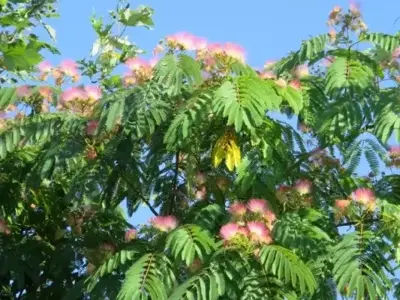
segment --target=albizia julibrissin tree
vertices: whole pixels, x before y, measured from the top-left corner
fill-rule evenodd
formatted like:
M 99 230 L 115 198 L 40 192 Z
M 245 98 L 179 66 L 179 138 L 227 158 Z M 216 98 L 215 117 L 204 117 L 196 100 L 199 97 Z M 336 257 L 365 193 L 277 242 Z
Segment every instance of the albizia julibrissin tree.
M 55 67 L 47 62 L 32 61 L 8 57 L 15 64 L 1 65 L 5 72 L 18 79 L 26 71 L 38 84 L 2 87 L 0 91 L 1 126 L 0 137 L 0 279 L 2 299 L 333 299 L 340 294 L 350 299 L 387 299 L 393 295 L 400 297 L 400 287 L 396 274 L 400 261 L 400 176 L 393 172 L 400 164 L 400 125 L 400 37 L 368 31 L 357 6 L 353 4 L 347 12 L 336 6 L 328 16 L 329 32 L 304 41 L 298 50 L 276 62 L 267 62 L 263 70 L 255 70 L 246 64 L 245 50 L 232 43 L 215 43 L 188 33 L 169 35 L 154 48 L 154 59 L 143 59 L 139 48 L 122 37 L 126 27 L 152 26 L 152 9 L 144 7 L 133 10 L 122 3 L 111 13 L 113 24 L 92 17 L 92 26 L 99 37 L 93 46 L 90 59 L 77 62 L 65 60 Z M 126 200 L 128 215 L 134 215 L 140 205 L 146 205 L 154 216 L 147 224 L 134 228 L 126 221 L 119 204 Z M 11 1 L 0 1 L 5 16 L 21 9 Z M 368 163 L 369 177 L 363 177 L 355 173 L 362 159 Z M 122 63 L 127 73 L 122 77 L 114 71 Z M 92 84 L 81 84 L 80 77 L 88 77 Z M 286 117 L 287 122 L 277 120 L 276 113 Z M 292 128 L 290 119 L 298 121 L 298 128 Z M 7 49 L 0 49 L 6 58 Z

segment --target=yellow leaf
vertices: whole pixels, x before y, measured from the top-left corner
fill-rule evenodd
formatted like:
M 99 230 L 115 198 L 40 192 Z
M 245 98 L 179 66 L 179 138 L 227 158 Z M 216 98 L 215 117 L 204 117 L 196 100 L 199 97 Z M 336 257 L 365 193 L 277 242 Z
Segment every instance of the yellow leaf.
M 224 158 L 225 157 L 225 153 L 223 145 L 220 141 L 221 140 L 218 140 L 214 147 L 212 154 L 212 158 L 213 164 L 215 168 L 218 167 Z
M 241 153 L 240 149 L 236 144 L 234 140 L 231 140 L 230 145 L 230 151 L 232 154 L 234 162 L 234 166 L 237 167 L 238 167 L 241 161 Z
M 225 158 L 225 164 L 229 171 L 233 171 L 240 163 L 241 159 L 241 154 L 240 150 L 235 141 L 235 136 L 230 133 L 227 133 L 220 137 L 217 141 L 214 147 L 212 155 L 212 159 L 214 167 L 218 167 Z
M 227 150 L 225 164 L 229 171 L 233 171 L 235 167 L 235 161 L 234 152 L 232 148 L 230 147 L 229 146 Z

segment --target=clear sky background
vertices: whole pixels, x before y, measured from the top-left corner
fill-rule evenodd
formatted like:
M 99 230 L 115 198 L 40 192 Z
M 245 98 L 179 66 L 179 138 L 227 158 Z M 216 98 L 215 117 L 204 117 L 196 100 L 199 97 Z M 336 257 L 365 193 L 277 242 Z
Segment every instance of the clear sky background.
M 297 50 L 302 40 L 311 36 L 327 32 L 328 28 L 326 24 L 328 13 L 336 4 L 348 9 L 349 0 L 281 0 L 277 1 L 267 0 L 204 0 L 200 1 L 180 0 L 149 0 L 145 2 L 131 1 L 132 9 L 141 4 L 148 5 L 155 9 L 154 20 L 156 24 L 154 30 L 150 31 L 143 28 L 131 30 L 129 36 L 131 41 L 135 42 L 139 47 L 150 52 L 161 38 L 169 34 L 181 31 L 188 31 L 196 35 L 203 36 L 214 42 L 233 42 L 242 45 L 247 51 L 247 62 L 254 67 L 262 67 L 266 60 L 275 60 L 285 55 L 292 50 Z M 61 17 L 49 23 L 57 30 L 57 47 L 62 53 L 61 57 L 48 56 L 47 59 L 56 64 L 62 59 L 69 58 L 78 60 L 88 56 L 92 45 L 96 38 L 95 34 L 91 27 L 90 17 L 94 11 L 97 16 L 107 17 L 108 11 L 115 8 L 116 0 L 60 0 L 59 9 Z M 400 0 L 365 0 L 360 2 L 363 18 L 372 32 L 394 33 L 400 29 L 400 22 L 394 23 L 400 15 Z M 141 208 L 130 221 L 134 224 L 146 222 L 151 216 L 147 209 Z M 368 172 L 365 162 L 358 170 L 363 173 Z

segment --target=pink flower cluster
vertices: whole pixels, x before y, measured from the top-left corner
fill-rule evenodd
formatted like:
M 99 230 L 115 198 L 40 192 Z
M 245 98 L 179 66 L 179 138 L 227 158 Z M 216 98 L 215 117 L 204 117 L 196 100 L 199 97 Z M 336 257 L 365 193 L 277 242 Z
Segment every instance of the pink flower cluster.
M 374 191 L 368 188 L 358 188 L 351 194 L 351 198 L 352 200 L 365 206 L 370 210 L 374 210 L 376 205 L 376 200 L 375 196 Z
M 195 50 L 197 51 L 206 49 L 208 43 L 206 39 L 201 37 L 198 37 L 190 33 L 186 32 L 180 32 L 170 35 L 166 36 L 165 40 L 168 47 L 175 49 L 184 50 Z
M 232 215 L 233 219 L 232 222 L 223 225 L 220 230 L 220 237 L 226 242 L 231 242 L 238 238 L 242 238 L 255 243 L 259 243 L 268 244 L 272 243 L 271 231 L 273 224 L 276 220 L 276 216 L 270 207 L 269 203 L 263 199 L 250 199 L 247 204 L 240 202 L 235 202 L 230 206 L 229 211 Z
M 335 210 L 335 216 L 336 220 L 339 220 L 341 217 L 346 215 L 349 207 L 351 203 L 351 200 L 345 199 L 337 199 L 339 200 L 335 200 L 334 206 Z
M 178 225 L 178 221 L 176 217 L 171 215 L 167 216 L 157 216 L 151 219 L 150 221 L 153 227 L 163 232 L 168 232 L 175 229 Z
M 290 187 L 291 186 L 283 185 L 279 186 L 279 187 L 276 192 L 276 196 L 279 202 L 283 204 L 284 203 L 291 199 L 292 192 L 294 192 L 298 194 L 303 197 L 303 198 L 307 204 L 308 205 L 312 205 L 312 200 L 311 196 L 312 190 L 312 182 L 306 179 L 300 179 L 295 182 L 294 186 Z
M 148 80 L 152 78 L 153 74 L 153 69 L 159 59 L 155 57 L 148 61 L 142 58 L 138 57 L 132 57 L 134 58 L 129 58 L 125 61 L 125 65 L 130 69 L 124 76 L 124 84 L 127 86 L 132 85 L 136 83 L 141 83 Z
M 360 204 L 365 207 L 369 210 L 374 210 L 376 206 L 376 199 L 373 190 L 366 188 L 358 188 L 351 194 L 350 199 L 341 199 L 335 200 L 334 207 L 336 211 L 336 218 L 339 219 L 343 216 L 346 216 L 349 208 L 353 201 Z
M 101 89 L 97 86 L 86 86 L 82 88 L 80 87 L 72 87 L 65 90 L 61 95 L 61 100 L 64 104 L 65 103 L 77 100 L 84 101 L 97 101 L 101 98 L 102 94 L 102 93 Z
M 196 36 L 190 33 L 186 32 L 182 32 L 170 35 L 165 38 L 166 45 L 171 49 L 180 50 L 196 51 L 198 59 L 203 61 L 204 65 L 210 69 L 216 64 L 215 58 L 218 57 L 218 58 L 235 60 L 245 64 L 245 52 L 244 48 L 239 45 L 229 42 L 224 44 L 214 43 L 209 43 L 205 38 Z
M 129 242 L 135 239 L 136 239 L 137 235 L 137 231 L 134 229 L 130 229 L 125 232 L 125 242 Z
M 294 189 L 301 195 L 306 195 L 311 193 L 312 189 L 312 182 L 306 179 L 301 179 L 303 180 L 298 180 L 295 184 Z
M 345 24 L 353 31 L 358 31 L 362 32 L 367 30 L 367 25 L 363 21 L 361 17 L 361 13 L 359 4 L 355 1 L 350 1 L 349 13 L 345 15 L 342 12 L 342 8 L 339 6 L 335 6 L 329 15 L 327 24 L 331 27 L 329 34 L 331 42 L 335 42 L 336 38 L 336 32 L 333 27 L 333 26 L 341 24 Z
M 41 80 L 45 80 L 51 75 L 55 78 L 56 84 L 60 85 L 63 81 L 65 77 L 71 77 L 73 82 L 77 82 L 80 78 L 80 75 L 78 70 L 78 66 L 76 62 L 72 60 L 63 60 L 58 67 L 53 67 L 50 62 L 46 61 L 41 62 L 38 66 L 40 72 L 39 76 Z
M 272 239 L 270 231 L 264 223 L 259 221 L 251 221 L 247 223 L 247 226 L 241 226 L 235 223 L 228 223 L 222 226 L 220 230 L 220 236 L 225 242 L 229 242 L 233 240 L 238 237 L 249 239 L 254 242 L 259 243 L 268 244 L 272 243 Z
M 400 145 L 394 145 L 396 146 L 391 146 L 388 152 L 389 156 L 389 157 L 391 160 L 390 164 L 391 166 L 400 167 Z
M 282 88 L 286 88 L 288 85 L 293 88 L 297 90 L 301 90 L 301 83 L 299 79 L 300 79 L 309 75 L 309 73 L 308 66 L 304 64 L 299 66 L 293 70 L 292 75 L 293 75 L 293 79 L 288 82 L 287 84 L 286 80 L 285 80 L 281 78 L 277 79 L 276 76 L 273 71 L 276 62 L 274 61 L 266 61 L 264 65 L 263 69 L 259 74 L 260 78 L 265 79 L 274 80 L 277 85 Z

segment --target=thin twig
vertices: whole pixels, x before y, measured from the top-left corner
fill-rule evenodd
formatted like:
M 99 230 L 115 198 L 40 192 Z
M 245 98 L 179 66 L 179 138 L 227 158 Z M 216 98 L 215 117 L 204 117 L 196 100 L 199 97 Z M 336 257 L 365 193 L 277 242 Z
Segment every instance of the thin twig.
M 360 222 L 348 222 L 344 223 L 336 225 L 336 227 L 338 227 L 351 226 L 356 225 Z M 376 219 L 371 219 L 363 221 L 365 223 L 372 223 L 380 221 L 380 219 L 378 218 Z

